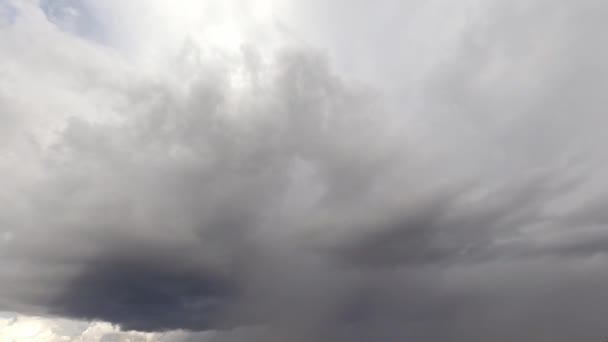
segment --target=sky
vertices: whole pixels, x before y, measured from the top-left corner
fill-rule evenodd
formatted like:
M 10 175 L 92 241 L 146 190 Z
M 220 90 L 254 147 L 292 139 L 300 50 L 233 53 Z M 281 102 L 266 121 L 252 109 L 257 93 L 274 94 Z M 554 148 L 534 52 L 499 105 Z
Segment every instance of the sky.
M 0 0 L 0 340 L 12 342 L 366 342 L 370 341 L 539 342 L 599 341 L 608 339 L 608 215 L 607 95 L 608 91 L 608 3 L 597 0 L 377 0 L 178 0 Z

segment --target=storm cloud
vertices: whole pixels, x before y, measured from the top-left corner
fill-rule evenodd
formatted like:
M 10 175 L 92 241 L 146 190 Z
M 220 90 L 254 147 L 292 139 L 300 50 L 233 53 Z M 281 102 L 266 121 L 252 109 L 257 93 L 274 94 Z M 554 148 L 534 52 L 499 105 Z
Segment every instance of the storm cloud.
M 608 263 L 607 195 L 606 108 L 608 46 L 604 36 L 608 6 L 599 1 L 392 1 L 187 1 L 171 4 L 161 1 L 0 1 L 0 310 L 18 315 L 0 328 L 0 336 L 22 322 L 75 321 L 94 322 L 80 333 L 47 334 L 48 340 L 101 341 L 134 338 L 157 341 L 437 341 L 594 341 L 606 338 Z

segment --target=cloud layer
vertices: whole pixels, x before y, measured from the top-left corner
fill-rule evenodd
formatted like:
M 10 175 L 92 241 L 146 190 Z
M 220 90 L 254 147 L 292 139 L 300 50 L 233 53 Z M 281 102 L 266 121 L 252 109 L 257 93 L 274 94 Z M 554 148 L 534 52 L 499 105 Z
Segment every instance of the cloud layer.
M 607 48 L 602 36 L 608 5 L 593 1 L 467 1 L 456 6 L 446 1 L 383 1 L 373 6 L 363 2 L 209 1 L 168 5 L 165 1 L 0 1 L 0 310 L 43 316 L 61 323 L 97 327 L 103 331 L 85 341 L 139 338 L 146 341 L 588 341 L 606 338 L 605 93 L 608 89 Z M 0 336 L 17 333 L 15 320 L 46 320 L 41 318 L 13 318 L 0 326 Z M 47 332 L 48 341 L 79 341 L 76 333 Z M 60 317 L 95 323 L 66 323 Z

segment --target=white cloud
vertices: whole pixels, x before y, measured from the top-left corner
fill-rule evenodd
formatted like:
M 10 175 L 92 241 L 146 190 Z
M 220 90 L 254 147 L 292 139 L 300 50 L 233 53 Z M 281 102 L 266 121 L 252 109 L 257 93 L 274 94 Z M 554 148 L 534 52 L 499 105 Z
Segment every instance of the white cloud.
M 110 341 L 121 342 L 144 342 L 158 340 L 158 336 L 154 334 L 134 332 L 121 332 L 118 328 L 107 323 L 93 322 L 89 323 L 66 320 L 18 315 L 12 317 L 4 318 L 0 318 L 0 340 L 10 342 L 106 342 Z
M 132 331 L 121 331 L 117 326 L 104 322 L 90 322 L 56 318 L 50 318 L 31 316 L 0 312 L 0 341 L 7 342 L 183 342 L 195 341 L 199 342 L 212 341 L 217 333 L 213 332 L 197 333 L 181 331 L 176 331 L 160 333 L 148 333 Z M 238 330 L 233 333 L 227 333 L 225 335 L 238 334 Z

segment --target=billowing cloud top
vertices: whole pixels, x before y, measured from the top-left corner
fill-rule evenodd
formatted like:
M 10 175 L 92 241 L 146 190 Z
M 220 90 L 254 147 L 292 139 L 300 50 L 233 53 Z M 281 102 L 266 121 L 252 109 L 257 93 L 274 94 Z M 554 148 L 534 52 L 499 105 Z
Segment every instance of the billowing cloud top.
M 0 311 L 18 313 L 0 316 L 0 337 L 18 341 L 36 338 L 40 341 L 360 341 L 596 341 L 607 338 L 608 235 L 606 142 L 608 75 L 608 48 L 604 36 L 608 6 L 600 1 L 416 1 L 297 1 L 281 0 L 137 1 L 0 0 Z

